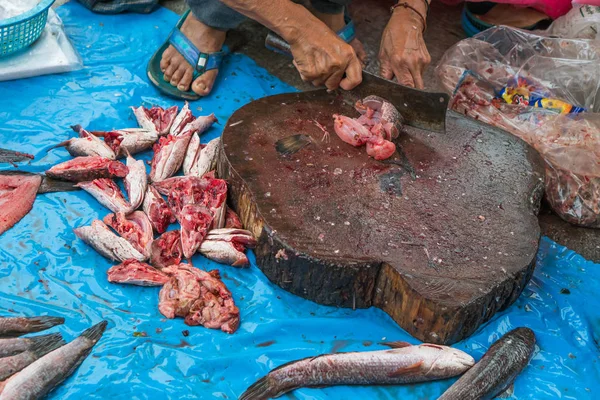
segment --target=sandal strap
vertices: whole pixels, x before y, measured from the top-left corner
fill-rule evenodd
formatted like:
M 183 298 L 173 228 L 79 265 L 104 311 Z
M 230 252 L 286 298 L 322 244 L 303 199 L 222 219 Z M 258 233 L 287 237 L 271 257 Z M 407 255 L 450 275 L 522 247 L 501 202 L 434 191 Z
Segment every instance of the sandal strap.
M 206 53 L 199 51 L 195 45 L 176 27 L 172 31 L 168 39 L 169 43 L 179 52 L 190 65 L 194 66 L 195 72 L 201 74 L 209 70 L 218 69 L 226 52 L 222 51 L 210 53 Z

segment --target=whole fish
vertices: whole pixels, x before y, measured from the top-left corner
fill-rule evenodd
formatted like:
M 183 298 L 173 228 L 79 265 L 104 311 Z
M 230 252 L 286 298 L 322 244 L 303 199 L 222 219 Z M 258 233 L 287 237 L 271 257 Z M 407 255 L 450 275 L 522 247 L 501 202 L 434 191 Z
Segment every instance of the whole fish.
M 153 146 L 154 154 L 151 163 L 150 181 L 154 182 L 160 182 L 172 176 L 181 168 L 186 152 L 187 146 L 191 138 L 192 132 L 178 136 L 169 135 L 160 138 L 158 142 Z
M 195 254 L 208 232 L 213 221 L 213 217 L 209 209 L 201 205 L 191 204 L 187 204 L 182 209 L 180 213 L 179 219 L 181 227 L 181 242 L 184 256 L 189 259 Z
M 65 344 L 60 334 L 55 334 L 51 335 L 45 335 L 35 341 L 33 345 L 23 352 L 7 357 L 0 359 L 0 382 L 5 380 L 16 373 L 20 371 L 38 359 L 50 352 Z
M 35 347 L 41 342 L 44 342 L 48 340 L 57 340 L 62 339 L 61 333 L 52 333 L 54 334 L 43 335 L 31 337 L 21 338 L 6 338 L 0 339 L 0 358 L 12 356 L 16 354 L 30 350 Z
M 110 268 L 107 273 L 109 282 L 135 285 L 140 286 L 161 286 L 170 280 L 170 276 L 164 272 L 157 269 L 148 264 L 140 262 L 134 259 L 129 259 L 121 263 Z
M 64 318 L 60 317 L 46 316 L 39 316 L 35 317 L 0 317 L 0 337 L 17 337 L 26 334 L 42 331 L 64 323 Z
M 278 397 L 286 393 L 302 387 L 320 387 L 338 385 L 383 385 L 413 383 L 449 378 L 463 373 L 474 364 L 473 358 L 460 350 L 449 347 L 430 344 L 412 345 L 405 343 L 403 347 L 389 350 L 327 354 L 307 358 L 285 364 L 275 369 L 252 385 L 240 396 L 240 400 L 258 400 Z
M 181 263 L 183 252 L 181 244 L 181 235 L 179 230 L 173 230 L 164 233 L 152 242 L 151 248 L 150 263 L 157 268 L 163 269 L 171 265 L 176 265 Z
M 156 134 L 161 136 L 168 134 L 177 115 L 178 108 L 176 105 L 166 109 L 156 106 L 149 109 L 145 107 L 141 106 L 139 108 L 131 107 L 140 127 L 144 129 L 156 132 Z
M 114 161 L 107 158 L 97 157 L 77 157 L 73 159 L 56 165 L 46 171 L 46 175 L 51 178 L 79 182 L 86 181 L 90 181 L 101 178 L 113 178 L 117 177 L 122 178 L 126 176 L 128 172 L 127 167 L 122 163 L 118 161 Z
M 22 175 L 0 175 L 0 235 L 9 229 L 29 213 L 33 206 L 37 192 L 42 182 L 42 177 L 35 175 Z
M 128 259 L 133 258 L 139 261 L 145 261 L 147 257 L 134 248 L 127 240 L 116 235 L 100 220 L 94 220 L 90 226 L 85 226 L 73 229 L 75 234 L 86 243 L 92 247 L 103 256 L 112 260 L 122 262 Z
M 169 225 L 177 220 L 176 219 L 172 211 L 166 202 L 154 187 L 148 184 L 143 203 L 143 209 L 150 221 L 154 229 L 158 233 L 164 233 Z
M 151 246 L 153 239 L 153 228 L 148 218 L 144 212 L 140 211 L 134 211 L 133 213 L 126 215 L 123 213 L 112 213 L 104 217 L 103 222 L 115 230 L 120 236 L 128 241 L 135 249 L 146 257 L 146 259 L 150 257 Z
M 214 229 L 210 231 L 201 244 L 198 251 L 207 258 L 220 263 L 238 267 L 249 266 L 249 261 L 244 252 L 247 247 L 252 248 L 256 246 L 256 241 L 252 236 L 251 232 L 241 229 L 231 229 L 226 228 L 222 229 Z
M 105 178 L 101 178 L 88 182 L 79 182 L 76 186 L 84 190 L 94 197 L 97 201 L 105 207 L 114 212 L 121 212 L 126 214 L 132 211 L 132 205 L 125 199 L 120 189 L 112 179 Z
M 128 129 L 123 129 L 106 132 L 94 132 L 95 135 L 102 135 L 106 144 L 108 145 L 119 158 L 124 157 L 128 154 L 132 155 L 151 148 L 160 136 L 155 131 L 141 128 L 126 128 Z
M 96 156 L 106 158 L 112 160 L 116 158 L 115 152 L 103 141 L 86 130 L 81 127 L 81 125 L 76 125 L 71 128 L 78 133 L 80 137 L 70 139 L 62 142 L 50 148 L 51 149 L 59 147 L 65 147 L 68 152 L 74 157 L 85 156 Z
M 147 177 L 145 163 L 141 160 L 136 160 L 128 154 L 126 162 L 129 171 L 127 175 L 124 179 L 124 184 L 129 198 L 130 210 L 136 210 L 143 202 L 147 187 Z
M 0 400 L 28 400 L 39 399 L 45 396 L 72 374 L 90 353 L 95 344 L 99 341 L 108 323 L 104 321 L 84 331 L 79 337 L 69 343 L 49 353 L 34 362 L 7 381 L 0 395 Z
M 492 345 L 477 364 L 468 371 L 445 392 L 438 400 L 467 400 L 492 399 L 501 393 L 510 386 L 520 372 L 527 366 L 535 348 L 536 340 L 534 332 L 530 328 L 522 327 L 510 331 Z

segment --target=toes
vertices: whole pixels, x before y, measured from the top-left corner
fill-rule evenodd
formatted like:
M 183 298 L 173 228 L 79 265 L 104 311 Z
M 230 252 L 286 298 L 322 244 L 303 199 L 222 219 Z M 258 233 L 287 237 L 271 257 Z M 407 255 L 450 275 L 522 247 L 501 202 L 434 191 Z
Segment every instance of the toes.
M 180 65 L 178 69 L 174 72 L 170 80 L 170 84 L 177 87 L 186 70 L 190 68 L 185 65 Z
M 184 73 L 183 77 L 180 80 L 178 86 L 177 86 L 179 90 L 184 91 L 188 91 L 190 87 L 190 85 L 192 81 L 193 76 L 193 72 L 192 68 L 187 68 Z
M 174 49 L 170 46 L 163 52 L 160 64 L 161 71 L 164 73 L 171 61 Z
M 169 65 L 166 69 L 164 73 L 164 78 L 166 81 L 170 81 L 173 75 L 180 65 L 180 63 L 177 63 L 175 57 L 171 60 L 171 61 Z
M 206 72 L 195 80 L 192 85 L 192 90 L 199 95 L 204 96 L 208 95 L 212 89 L 214 83 L 217 76 L 218 72 L 217 70 L 212 70 Z

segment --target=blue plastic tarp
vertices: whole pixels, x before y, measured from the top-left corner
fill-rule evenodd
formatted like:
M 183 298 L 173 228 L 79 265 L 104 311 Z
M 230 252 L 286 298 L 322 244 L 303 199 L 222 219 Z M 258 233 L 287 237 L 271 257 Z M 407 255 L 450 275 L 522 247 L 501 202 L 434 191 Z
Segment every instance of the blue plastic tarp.
M 0 315 L 56 315 L 66 317 L 65 325 L 54 328 L 70 340 L 91 325 L 103 319 L 110 321 L 106 332 L 87 360 L 50 397 L 56 399 L 172 399 L 237 398 L 250 384 L 276 366 L 292 360 L 334 351 L 366 351 L 384 348 L 377 343 L 383 340 L 404 340 L 417 343 L 379 309 L 351 310 L 320 306 L 290 294 L 271 284 L 253 262 L 250 269 L 240 269 L 214 264 L 198 256 L 194 264 L 207 269 L 218 268 L 241 310 L 241 328 L 234 334 L 185 325 L 181 319 L 167 320 L 157 311 L 159 289 L 109 284 L 105 273 L 111 264 L 74 236 L 72 229 L 109 213 L 84 191 L 38 195 L 31 213 L 0 237 Z M 145 76 L 146 63 L 174 25 L 178 16 L 162 8 L 149 15 L 126 14 L 115 16 L 95 15 L 72 1 L 57 10 L 86 67 L 78 72 L 0 83 L 0 146 L 34 154 L 35 160 L 20 167 L 29 171 L 42 171 L 71 157 L 63 149 L 46 152 L 50 146 L 73 136 L 68 126 L 78 124 L 96 130 L 136 126 L 129 107 L 143 103 L 170 106 L 176 102 L 158 95 Z M 527 326 L 535 330 L 539 346 L 529 366 L 516 380 L 513 399 L 591 399 L 599 397 L 600 384 L 598 339 L 600 334 L 600 267 L 549 240 L 542 239 L 535 275 L 517 302 L 456 347 L 479 359 L 492 342 L 514 327 Z M 214 112 L 223 124 L 238 107 L 258 97 L 294 90 L 269 74 L 244 55 L 234 55 L 226 61 L 213 95 L 191 105 L 196 116 Z M 298 399 L 347 399 L 351 398 L 412 399 L 435 399 L 454 381 L 448 380 L 434 383 L 388 387 L 343 387 L 299 390 L 286 397 Z M 220 134 L 221 124 L 202 137 L 204 142 Z

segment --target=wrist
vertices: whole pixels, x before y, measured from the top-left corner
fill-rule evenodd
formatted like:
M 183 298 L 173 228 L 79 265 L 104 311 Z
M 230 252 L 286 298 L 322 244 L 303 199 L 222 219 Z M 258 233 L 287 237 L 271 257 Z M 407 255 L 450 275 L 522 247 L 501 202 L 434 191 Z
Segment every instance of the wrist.
M 413 27 L 421 32 L 425 30 L 427 25 L 426 21 L 427 11 L 424 1 L 420 0 L 414 1 L 407 1 L 403 0 L 396 4 L 401 4 L 392 10 L 392 14 L 390 18 L 389 25 L 392 26 Z

